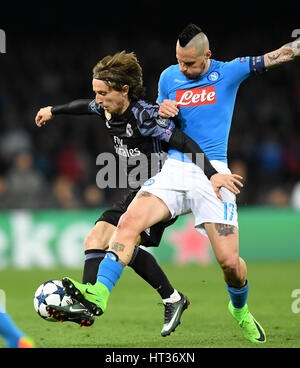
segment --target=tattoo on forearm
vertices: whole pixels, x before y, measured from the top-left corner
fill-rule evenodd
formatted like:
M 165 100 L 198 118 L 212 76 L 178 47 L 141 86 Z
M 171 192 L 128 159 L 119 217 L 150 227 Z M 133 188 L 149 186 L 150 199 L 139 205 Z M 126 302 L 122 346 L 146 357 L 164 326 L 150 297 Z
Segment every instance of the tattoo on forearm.
M 269 53 L 265 56 L 267 56 L 266 63 L 266 67 L 271 67 L 279 65 L 286 62 L 289 62 L 300 56 L 300 38 L 299 38 L 294 41 L 286 44 L 279 49 Z
M 269 61 L 271 61 L 271 62 L 276 60 L 280 57 L 281 53 L 277 53 L 277 55 L 276 53 L 269 55 L 268 56 Z
M 126 246 L 122 244 L 117 242 L 113 242 L 110 247 L 113 250 L 120 251 L 120 252 L 124 251 L 125 247 Z
M 297 53 L 297 49 L 299 53 L 300 51 L 300 37 L 294 41 L 289 43 L 283 46 L 285 47 L 289 47 L 294 51 Z
M 293 42 L 287 43 L 289 44 L 284 45 L 282 49 L 284 50 L 285 57 L 291 60 L 300 55 L 300 38 Z M 288 59 L 287 61 L 289 61 Z
M 220 236 L 224 236 L 225 237 L 229 235 L 234 233 L 234 226 L 226 224 L 215 223 L 215 227 L 218 232 Z
M 137 194 L 137 198 L 146 197 L 150 197 L 151 195 L 151 193 L 143 191 L 142 191 Z

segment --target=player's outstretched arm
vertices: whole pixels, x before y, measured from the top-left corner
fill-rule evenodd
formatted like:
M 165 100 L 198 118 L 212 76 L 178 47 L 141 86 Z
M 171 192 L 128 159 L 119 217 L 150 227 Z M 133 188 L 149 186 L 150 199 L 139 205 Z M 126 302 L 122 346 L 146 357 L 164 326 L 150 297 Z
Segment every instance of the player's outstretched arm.
M 274 51 L 268 53 L 264 55 L 264 60 L 266 70 L 267 69 L 278 66 L 284 63 L 293 61 L 298 57 L 300 57 L 300 37 L 294 41 L 289 43 Z
M 37 126 L 40 127 L 46 124 L 46 122 L 52 119 L 56 115 L 84 115 L 94 113 L 90 109 L 90 103 L 94 100 L 86 99 L 79 99 L 81 100 L 76 100 L 69 103 L 63 105 L 51 106 L 46 107 L 40 109 L 36 116 L 35 121 Z

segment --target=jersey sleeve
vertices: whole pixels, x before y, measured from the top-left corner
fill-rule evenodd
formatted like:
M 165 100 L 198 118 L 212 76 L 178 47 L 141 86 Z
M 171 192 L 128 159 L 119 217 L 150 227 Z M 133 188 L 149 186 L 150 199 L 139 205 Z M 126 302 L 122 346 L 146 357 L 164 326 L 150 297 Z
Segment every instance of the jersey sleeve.
M 167 69 L 162 72 L 159 80 L 158 89 L 158 97 L 157 99 L 158 103 L 162 103 L 165 99 L 169 99 L 168 90 L 168 69 Z
M 240 57 L 233 60 L 231 62 L 225 63 L 225 67 L 228 71 L 228 75 L 232 84 L 236 84 L 238 85 L 244 81 L 248 77 L 252 74 L 257 75 L 263 74 L 266 70 L 264 62 L 264 56 L 255 56 L 253 57 Z
M 229 62 L 224 63 L 224 70 L 226 71 L 226 75 L 231 84 L 239 85 L 240 84 L 247 78 L 249 77 L 251 73 L 250 66 L 250 57 L 239 57 Z
M 79 99 L 63 105 L 57 105 L 52 107 L 51 111 L 53 115 L 84 115 L 92 113 L 89 109 L 89 105 L 91 101 L 92 100 L 83 99 Z
M 160 117 L 158 114 L 158 107 L 157 105 L 146 108 L 141 107 L 143 106 L 137 106 L 132 109 L 134 115 L 137 121 L 137 126 L 140 132 L 144 136 L 150 136 L 154 138 L 157 138 L 165 142 L 169 142 L 173 130 L 175 126 L 174 122 L 170 119 Z

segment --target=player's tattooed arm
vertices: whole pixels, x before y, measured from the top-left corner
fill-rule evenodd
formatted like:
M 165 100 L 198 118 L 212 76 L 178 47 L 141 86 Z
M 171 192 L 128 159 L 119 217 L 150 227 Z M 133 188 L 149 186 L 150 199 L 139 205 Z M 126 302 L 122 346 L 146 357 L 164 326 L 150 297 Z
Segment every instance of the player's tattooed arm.
M 292 61 L 296 58 L 300 56 L 300 37 L 294 41 L 287 44 L 286 44 L 279 49 L 268 53 L 264 55 L 264 59 L 265 67 L 268 69 L 273 67 L 278 66 L 284 63 Z

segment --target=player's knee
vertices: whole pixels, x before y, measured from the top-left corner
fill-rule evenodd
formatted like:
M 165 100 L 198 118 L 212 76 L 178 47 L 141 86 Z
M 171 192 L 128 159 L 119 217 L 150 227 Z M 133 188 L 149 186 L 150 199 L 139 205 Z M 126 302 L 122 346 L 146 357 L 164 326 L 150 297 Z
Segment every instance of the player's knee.
M 233 256 L 226 256 L 218 260 L 221 267 L 224 273 L 233 275 L 238 274 L 239 270 L 239 257 Z
M 85 239 L 84 242 L 84 248 L 85 252 L 86 250 L 95 249 L 94 245 L 95 243 L 94 237 L 93 236 L 89 234 Z
M 117 230 L 120 231 L 133 234 L 134 235 L 138 236 L 140 232 L 139 228 L 140 226 L 139 216 L 137 216 L 127 211 L 121 216 L 119 222 L 117 226 Z
M 84 243 L 84 250 L 96 249 L 105 250 L 107 247 L 107 245 L 103 243 L 103 241 L 92 232 L 85 238 Z

